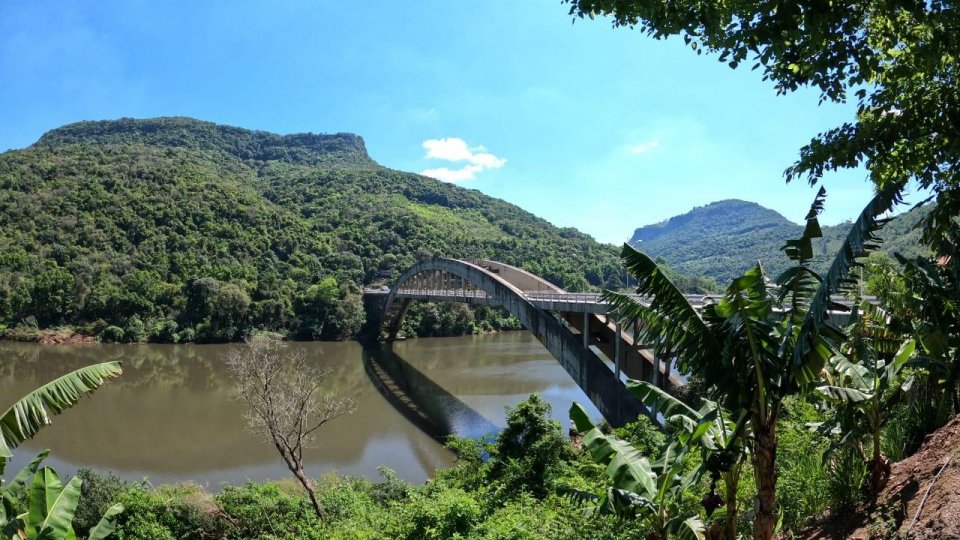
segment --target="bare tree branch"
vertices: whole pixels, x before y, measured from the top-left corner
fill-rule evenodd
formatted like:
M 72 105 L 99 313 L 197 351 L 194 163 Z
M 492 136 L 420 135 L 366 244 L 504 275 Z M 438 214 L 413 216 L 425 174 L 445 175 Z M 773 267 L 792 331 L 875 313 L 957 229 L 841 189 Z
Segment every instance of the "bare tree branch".
M 317 499 L 315 484 L 305 473 L 302 450 L 313 442 L 320 427 L 341 416 L 352 413 L 355 407 L 352 399 L 330 394 L 321 394 L 323 382 L 331 371 L 312 366 L 307 362 L 305 351 L 301 349 L 290 350 L 281 340 L 261 335 L 248 338 L 243 346 L 232 349 L 226 356 L 227 363 L 235 378 L 237 397 L 249 406 L 245 418 L 249 428 L 275 447 L 288 468 L 305 489 L 319 518 L 326 521 L 326 516 Z

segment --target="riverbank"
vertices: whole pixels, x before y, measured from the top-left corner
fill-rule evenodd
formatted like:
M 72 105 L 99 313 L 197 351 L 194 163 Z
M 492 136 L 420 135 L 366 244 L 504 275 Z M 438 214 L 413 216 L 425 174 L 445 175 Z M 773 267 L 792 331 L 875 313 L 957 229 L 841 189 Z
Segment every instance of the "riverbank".
M 70 326 L 41 329 L 21 326 L 13 328 L 0 327 L 0 339 L 11 341 L 33 343 L 44 345 L 60 345 L 64 344 L 75 345 L 100 343 L 99 339 L 95 336 L 82 333 Z
M 211 331 L 210 325 L 203 323 L 196 325 L 180 324 L 170 319 L 141 319 L 136 316 L 129 318 L 123 326 L 112 325 L 102 320 L 81 324 L 65 324 L 47 327 L 38 325 L 36 320 L 28 318 L 12 326 L 0 324 L 0 340 L 27 342 L 46 344 L 119 343 L 148 343 L 167 344 L 190 343 L 240 343 L 248 333 L 268 332 L 297 341 L 314 341 L 331 342 L 361 340 L 377 334 L 369 319 L 363 324 L 352 325 L 353 331 L 346 333 L 302 332 L 287 328 L 241 325 L 229 331 Z M 454 337 L 470 335 L 484 335 L 524 329 L 518 320 L 500 309 L 487 306 L 472 307 L 462 304 L 448 303 L 418 302 L 411 307 L 399 334 L 400 338 L 427 337 Z
M 561 485 L 602 492 L 605 480 L 602 468 L 596 466 L 586 451 L 572 447 L 565 440 L 558 425 L 514 452 L 509 444 L 484 444 L 459 438 L 450 444 L 460 457 L 454 466 L 438 470 L 428 483 L 414 484 L 403 481 L 390 469 L 382 467 L 376 480 L 328 474 L 317 479 L 317 497 L 326 519 L 317 517 L 301 487 L 291 480 L 226 485 L 216 494 L 192 483 L 158 485 L 126 482 L 117 476 L 80 471 L 89 496 L 82 498 L 74 525 L 81 537 L 107 507 L 119 502 L 125 506 L 114 535 L 118 540 L 135 539 L 215 538 L 232 539 L 264 538 L 279 539 L 401 539 L 436 540 L 454 538 L 493 540 L 578 539 L 621 540 L 642 537 L 644 531 L 640 521 L 625 521 L 608 516 L 588 516 L 579 501 L 560 494 Z M 556 451 L 543 454 L 545 443 Z

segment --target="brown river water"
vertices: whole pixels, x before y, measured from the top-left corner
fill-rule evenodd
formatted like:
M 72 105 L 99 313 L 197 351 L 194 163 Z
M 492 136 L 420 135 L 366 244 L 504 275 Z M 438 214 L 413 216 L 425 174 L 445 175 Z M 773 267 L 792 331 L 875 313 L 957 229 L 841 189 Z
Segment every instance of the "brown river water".
M 222 358 L 232 345 L 41 345 L 0 341 L 0 411 L 5 410 L 14 400 L 51 379 L 90 363 L 123 360 L 124 376 L 108 382 L 95 395 L 59 416 L 35 438 L 17 449 L 7 471 L 16 471 L 42 449 L 52 449 L 47 463 L 66 475 L 82 466 L 114 472 L 130 480 L 149 479 L 153 484 L 192 481 L 216 490 L 221 484 L 284 478 L 288 475 L 272 447 L 245 429 L 243 404 L 234 398 L 231 378 Z M 310 474 L 317 476 L 330 472 L 378 479 L 377 466 L 388 466 L 409 482 L 424 482 L 438 468 L 450 466 L 454 457 L 437 441 L 450 433 L 474 438 L 493 434 L 505 424 L 504 411 L 536 391 L 553 406 L 553 416 L 568 426 L 567 412 L 572 401 L 583 403 L 598 418 L 585 395 L 554 359 L 527 331 L 451 338 L 424 338 L 398 342 L 387 348 L 366 348 L 355 342 L 308 342 L 291 344 L 305 349 L 309 360 L 332 371 L 325 388 L 352 396 L 357 410 L 326 425 L 314 445 L 305 455 Z

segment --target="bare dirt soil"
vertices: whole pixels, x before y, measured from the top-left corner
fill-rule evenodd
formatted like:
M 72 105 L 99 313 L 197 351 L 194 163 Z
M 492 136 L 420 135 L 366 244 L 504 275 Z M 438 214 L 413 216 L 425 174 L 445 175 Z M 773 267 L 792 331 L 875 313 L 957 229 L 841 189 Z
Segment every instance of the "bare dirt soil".
M 906 538 L 917 540 L 960 539 L 960 415 L 930 436 L 915 455 L 893 465 L 889 480 L 879 496 L 876 508 L 844 516 L 830 516 L 809 530 L 802 538 L 827 540 L 842 539 L 864 540 Z
M 44 330 L 40 331 L 40 335 L 38 341 L 41 344 L 51 345 L 62 344 L 87 344 L 98 343 L 94 337 L 76 333 L 71 330 L 51 329 L 53 330 Z

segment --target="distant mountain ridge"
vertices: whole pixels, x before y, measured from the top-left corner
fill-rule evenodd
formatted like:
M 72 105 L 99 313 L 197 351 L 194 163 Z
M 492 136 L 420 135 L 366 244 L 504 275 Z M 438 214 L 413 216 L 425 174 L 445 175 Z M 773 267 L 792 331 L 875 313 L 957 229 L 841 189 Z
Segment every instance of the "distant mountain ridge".
M 735 199 L 729 199 L 711 203 L 661 222 L 636 229 L 628 243 L 654 257 L 662 257 L 675 271 L 690 275 L 702 275 L 715 278 L 722 287 L 759 260 L 763 264 L 768 275 L 774 277 L 791 265 L 780 249 L 786 240 L 798 237 L 802 231 L 802 226 L 789 220 L 777 212 L 753 202 Z M 930 208 L 922 208 L 896 216 L 885 228 L 882 235 L 885 240 L 882 250 L 891 253 L 896 251 L 908 255 L 921 252 L 919 232 L 912 227 Z M 822 270 L 839 248 L 849 229 L 848 223 L 822 227 L 824 237 L 816 243 L 817 265 Z
M 687 213 L 673 217 L 661 222 L 636 229 L 629 243 L 634 243 L 654 240 L 661 236 L 670 234 L 679 227 L 697 226 L 707 223 L 721 227 L 729 234 L 744 234 L 757 230 L 772 228 L 797 226 L 774 210 L 768 209 L 756 203 L 737 199 L 728 199 L 711 203 L 702 207 L 697 207 Z
M 217 124 L 186 117 L 164 117 L 149 119 L 123 118 L 116 120 L 78 122 L 60 127 L 46 133 L 31 147 L 51 149 L 75 144 L 105 146 L 138 144 L 171 148 L 181 148 L 193 151 L 225 152 L 241 160 L 265 161 L 280 160 L 306 165 L 377 165 L 368 155 L 363 137 L 350 133 L 321 134 L 307 133 L 284 135 Z

